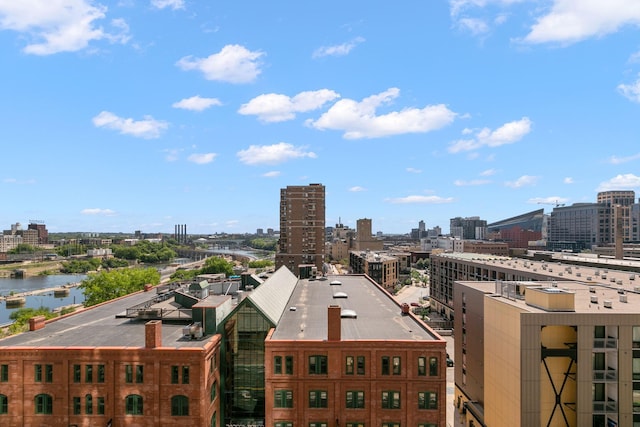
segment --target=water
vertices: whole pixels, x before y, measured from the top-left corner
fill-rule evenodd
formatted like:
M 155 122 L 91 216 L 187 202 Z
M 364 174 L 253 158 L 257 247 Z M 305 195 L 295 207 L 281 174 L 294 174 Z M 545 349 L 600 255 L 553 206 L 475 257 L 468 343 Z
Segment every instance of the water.
M 12 292 L 18 293 L 38 291 L 42 289 L 49 289 L 60 287 L 69 283 L 74 283 L 79 282 L 86 278 L 86 275 L 50 275 L 48 276 L 41 276 L 29 277 L 22 279 L 4 278 L 0 278 L 0 295 L 7 296 Z M 53 290 L 43 293 L 25 296 L 26 302 L 21 308 L 35 308 L 46 307 L 52 309 L 73 304 L 79 304 L 84 302 L 84 296 L 82 290 L 74 287 L 69 289 L 69 296 L 61 298 L 54 297 Z M 0 324 L 4 324 L 11 321 L 9 315 L 18 308 L 6 308 L 6 301 L 0 300 Z

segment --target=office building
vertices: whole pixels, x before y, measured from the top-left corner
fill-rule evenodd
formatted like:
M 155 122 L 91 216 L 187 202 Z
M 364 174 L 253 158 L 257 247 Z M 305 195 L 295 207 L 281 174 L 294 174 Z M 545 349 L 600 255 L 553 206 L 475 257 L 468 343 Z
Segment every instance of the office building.
M 384 242 L 374 237 L 372 233 L 372 220 L 367 218 L 362 218 L 357 220 L 356 231 L 356 237 L 353 245 L 353 249 L 359 251 L 382 251 Z
M 486 238 L 487 232 L 487 224 L 486 220 L 482 220 L 476 216 L 474 217 L 463 218 L 459 217 L 450 219 L 450 232 L 451 236 L 461 239 L 482 240 Z
M 392 291 L 399 283 L 399 278 L 400 266 L 398 258 L 385 254 L 375 252 L 361 251 L 349 251 L 349 265 L 350 271 L 354 274 L 366 274 L 373 280 L 388 291 Z M 407 260 L 410 258 L 407 254 Z
M 318 271 L 322 271 L 325 257 L 325 187 L 320 184 L 311 184 L 307 186 L 291 186 L 281 189 L 280 202 L 280 234 L 275 261 L 276 267 L 285 266 L 291 270 L 297 276 L 300 272 L 299 265 L 314 265 Z
M 628 285 L 623 286 L 571 281 L 557 282 L 498 281 L 491 282 L 456 281 L 454 288 L 456 317 L 454 321 L 456 362 L 455 373 L 455 405 L 460 414 L 461 426 L 553 426 L 582 427 L 634 426 L 640 424 L 640 295 Z

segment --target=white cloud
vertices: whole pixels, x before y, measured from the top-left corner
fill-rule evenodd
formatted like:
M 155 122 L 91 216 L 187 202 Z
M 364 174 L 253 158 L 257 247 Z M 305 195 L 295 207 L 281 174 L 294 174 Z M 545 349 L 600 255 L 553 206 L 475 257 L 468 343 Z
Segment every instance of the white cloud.
M 92 120 L 95 126 L 119 131 L 122 134 L 126 134 L 142 138 L 149 139 L 158 138 L 165 129 L 169 126 L 167 122 L 155 120 L 150 116 L 145 116 L 144 120 L 136 121 L 129 118 L 121 118 L 110 112 L 103 111 L 96 116 Z
M 151 0 L 151 5 L 159 9 L 163 9 L 169 7 L 174 10 L 180 9 L 184 9 L 184 0 Z
M 277 177 L 281 175 L 281 172 L 279 171 L 269 171 L 271 172 L 267 172 L 262 175 L 264 177 L 272 178 L 273 177 Z
M 227 45 L 222 48 L 220 52 L 213 54 L 206 58 L 196 58 L 189 56 L 182 58 L 175 64 L 184 71 L 197 70 L 202 72 L 207 80 L 212 80 L 233 83 L 250 83 L 256 80 L 261 71 L 261 64 L 259 60 L 265 53 L 257 51 L 251 51 L 240 45 Z
M 520 140 L 531 131 L 532 122 L 529 118 L 523 117 L 522 119 L 506 123 L 499 128 L 493 131 L 488 128 L 484 128 L 476 132 L 475 138 L 469 139 L 463 139 L 452 142 L 449 147 L 448 151 L 452 153 L 456 153 L 464 151 L 470 151 L 478 149 L 484 146 L 495 147 L 516 142 Z
M 20 180 L 13 178 L 5 178 L 4 180 L 3 178 L 3 183 L 10 184 L 24 185 L 28 185 L 35 184 L 36 180 L 34 179 Z
M 183 99 L 173 104 L 172 103 L 172 107 L 194 111 L 202 111 L 212 106 L 221 106 L 222 104 L 218 99 L 214 98 L 204 98 L 197 95 L 192 97 Z
M 237 155 L 242 163 L 249 165 L 266 164 L 278 164 L 292 159 L 305 158 L 317 158 L 316 154 L 309 151 L 305 151 L 305 147 L 296 147 L 291 144 L 281 142 L 277 144 L 261 146 L 255 145 L 251 145 L 248 149 L 239 151 Z
M 291 98 L 285 95 L 272 93 L 260 95 L 252 99 L 247 103 L 242 105 L 238 111 L 241 115 L 256 115 L 261 120 L 265 122 L 280 122 L 294 119 L 296 113 L 311 111 L 320 108 L 326 103 L 340 97 L 339 93 L 326 89 L 322 89 L 315 91 L 306 91 L 298 94 Z
M 550 11 L 538 19 L 524 39 L 527 43 L 552 43 L 571 44 L 592 37 L 600 37 L 617 31 L 622 27 L 628 25 L 640 26 L 640 2 L 633 0 L 554 0 Z
M 471 180 L 467 181 L 463 180 L 456 180 L 454 181 L 454 185 L 459 186 L 476 186 L 489 184 L 492 182 L 489 180 L 474 179 L 476 180 Z
M 96 215 L 109 216 L 113 216 L 116 214 L 114 210 L 109 209 L 95 208 L 85 208 L 87 209 L 83 209 L 80 213 L 83 215 Z
M 563 179 L 563 183 L 566 184 L 572 184 L 574 183 L 574 179 L 571 177 L 566 177 Z
M 505 182 L 505 185 L 512 188 L 520 188 L 526 186 L 531 186 L 536 184 L 540 177 L 524 175 L 515 180 L 516 181 L 511 181 Z
M 640 188 L 640 177 L 633 174 L 621 174 L 607 181 L 600 183 L 596 191 L 630 190 Z
M 460 28 L 469 32 L 475 36 L 489 32 L 489 26 L 484 20 L 476 18 L 462 18 L 457 21 L 457 24 Z
M 216 153 L 195 153 L 188 156 L 187 160 L 194 163 L 199 164 L 207 164 L 213 162 L 217 155 Z
M 366 40 L 361 37 L 357 37 L 352 40 L 348 42 L 339 45 L 329 46 L 324 46 L 317 49 L 312 55 L 313 58 L 316 58 L 328 56 L 344 56 L 346 55 L 359 44 L 364 42 Z
M 440 204 L 449 203 L 453 202 L 453 198 L 444 198 L 437 196 L 410 195 L 405 197 L 399 198 L 392 198 L 385 200 L 393 204 Z
M 457 115 L 442 104 L 427 106 L 421 109 L 409 108 L 382 115 L 376 115 L 376 109 L 380 106 L 389 103 L 399 96 L 399 89 L 391 88 L 386 91 L 366 98 L 359 102 L 349 99 L 342 99 L 337 102 L 316 121 L 311 120 L 307 121 L 308 125 L 321 130 L 329 129 L 346 131 L 343 136 L 346 139 L 375 138 L 410 133 L 425 133 L 449 125 Z
M 75 52 L 86 48 L 91 41 L 104 40 L 115 43 L 125 43 L 129 40 L 128 29 L 123 20 L 118 19 L 111 22 L 114 29 L 114 33 L 110 33 L 96 23 L 106 18 L 107 7 L 101 4 L 86 0 L 22 0 L 16 1 L 6 0 L 0 2 L 0 30 L 11 30 L 27 35 L 28 44 L 22 49 L 26 54 L 49 55 L 61 52 Z
M 617 86 L 618 91 L 625 97 L 631 101 L 640 103 L 640 74 L 634 83 L 628 84 L 621 84 Z
M 488 169 L 486 170 L 481 172 L 480 175 L 481 176 L 492 176 L 496 174 L 498 172 L 494 169 Z
M 614 164 L 614 165 L 621 164 L 633 161 L 640 159 L 640 153 L 637 154 L 625 157 L 611 156 L 609 160 L 609 163 Z
M 363 187 L 359 186 L 354 186 L 348 189 L 350 190 L 347 191 L 354 192 L 360 192 L 365 191 L 367 190 Z
M 411 167 L 409 167 L 405 169 L 407 172 L 412 173 L 418 174 L 422 173 L 422 170 L 420 169 L 415 168 Z
M 475 8 L 483 8 L 488 6 L 492 4 L 503 6 L 521 2 L 527 0 L 449 0 L 450 8 L 450 12 L 452 17 L 456 17 L 462 13 L 470 9 Z

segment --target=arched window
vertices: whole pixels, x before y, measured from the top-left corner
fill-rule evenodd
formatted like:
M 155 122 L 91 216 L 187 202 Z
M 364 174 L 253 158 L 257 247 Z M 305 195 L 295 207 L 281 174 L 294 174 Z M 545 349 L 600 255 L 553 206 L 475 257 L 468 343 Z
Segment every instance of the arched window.
M 7 414 L 8 412 L 8 398 L 6 395 L 2 394 L 0 394 L 0 414 Z
M 176 395 L 171 398 L 171 416 L 189 416 L 189 406 L 188 397 L 181 395 Z
M 129 415 L 143 415 L 143 400 L 142 396 L 133 394 L 126 396 L 125 401 L 126 406 L 125 413 Z
M 51 396 L 47 394 L 39 394 L 35 396 L 35 414 L 52 414 L 52 403 L 53 401 Z

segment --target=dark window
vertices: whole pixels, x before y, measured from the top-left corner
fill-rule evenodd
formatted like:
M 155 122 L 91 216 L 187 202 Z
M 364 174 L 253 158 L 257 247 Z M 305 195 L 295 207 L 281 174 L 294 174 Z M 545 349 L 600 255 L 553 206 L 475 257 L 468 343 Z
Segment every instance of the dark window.
M 357 356 L 357 374 L 360 375 L 364 375 L 365 373 L 365 356 Z
M 418 372 L 417 372 L 419 376 L 426 376 L 426 358 L 421 356 L 422 357 L 418 357 Z
M 8 412 L 8 398 L 6 395 L 2 394 L 0 394 L 0 414 L 7 414 Z
M 189 378 L 189 366 L 183 366 L 182 369 L 182 383 L 185 384 L 189 384 L 190 379 Z
M 177 366 L 172 366 L 171 369 L 171 383 L 174 384 L 178 384 L 179 382 L 179 367 Z
M 438 376 L 438 358 L 436 357 L 430 357 L 429 360 L 429 375 L 432 376 Z
M 188 398 L 182 395 L 178 395 L 171 398 L 171 416 L 189 416 L 189 405 Z
M 93 381 L 93 366 L 91 365 L 86 365 L 85 368 L 85 382 L 88 383 L 92 383 Z
M 100 415 L 104 415 L 105 413 L 105 401 L 104 397 L 98 397 L 97 400 L 97 414 Z
M 42 365 L 40 364 L 36 364 L 34 367 L 34 378 L 35 382 L 42 382 Z
M 310 390 L 309 393 L 309 408 L 327 408 L 328 403 L 327 400 L 327 390 Z
M 132 383 L 133 381 L 133 369 L 132 365 L 125 365 L 125 382 L 128 383 Z
M 73 379 L 74 383 L 79 383 L 81 380 L 81 365 L 77 364 L 74 364 L 73 367 Z
M 97 371 L 97 382 L 100 383 L 104 383 L 105 379 L 105 365 L 101 364 L 97 366 L 98 370 Z
M 327 360 L 327 356 L 323 355 L 314 355 L 309 357 L 309 374 L 327 374 L 327 368 L 328 364 Z
M 143 383 L 144 381 L 144 374 L 143 376 L 144 370 L 144 366 L 142 365 L 136 365 L 136 383 Z
M 437 392 L 418 392 L 418 409 L 437 409 Z
M 382 356 L 381 372 L 382 375 L 390 375 L 390 360 L 389 356 Z
M 346 391 L 346 408 L 364 408 L 365 406 L 364 395 L 364 391 L 357 390 L 359 391 Z
M 77 396 L 74 396 L 73 399 L 73 413 L 74 415 L 78 415 L 81 414 L 81 398 Z
M 327 427 L 327 422 L 310 422 L 309 425 L 309 427 Z
M 346 425 L 346 427 L 363 427 L 365 426 L 364 422 L 347 422 Z
M 293 408 L 293 394 L 291 390 L 275 390 L 274 395 L 274 408 Z
M 88 393 L 85 397 L 85 413 L 89 415 L 92 414 L 93 414 L 93 407 L 92 396 L 89 394 Z
M 274 356 L 274 374 L 282 374 L 282 356 Z
M 279 421 L 275 422 L 275 427 L 293 427 L 293 422 L 289 421 Z
M 3 364 L 1 365 L 0 366 L 0 382 L 8 382 L 9 374 L 9 367 L 7 364 Z
M 211 387 L 210 394 L 210 400 L 212 403 L 215 399 L 217 395 L 217 381 L 214 381 L 214 382 Z
M 286 356 L 285 359 L 285 373 L 288 375 L 293 375 L 293 356 Z
M 143 401 L 142 396 L 138 395 L 128 395 L 125 399 L 125 413 L 129 415 L 143 415 Z
M 52 414 L 53 410 L 53 405 L 52 407 L 53 400 L 51 396 L 47 394 L 39 394 L 35 396 L 35 414 Z
M 45 382 L 49 383 L 53 382 L 53 365 L 49 364 L 48 364 L 46 365 L 45 366 Z
M 400 391 L 382 391 L 382 408 L 387 409 L 400 409 Z

